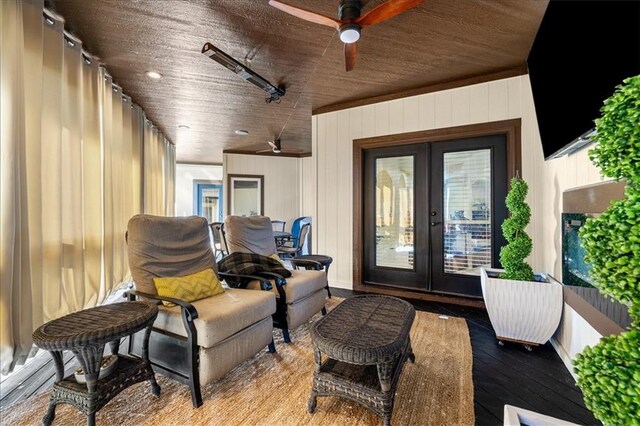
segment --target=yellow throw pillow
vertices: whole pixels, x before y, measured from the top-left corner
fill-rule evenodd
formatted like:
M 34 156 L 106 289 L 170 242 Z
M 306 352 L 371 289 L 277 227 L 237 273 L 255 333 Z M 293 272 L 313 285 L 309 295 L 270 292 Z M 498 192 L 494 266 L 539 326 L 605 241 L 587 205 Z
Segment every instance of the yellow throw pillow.
M 284 266 L 282 260 L 277 253 L 275 253 L 271 255 L 267 257 L 269 257 L 276 260 L 281 264 Z
M 184 276 L 168 277 L 154 277 L 153 281 L 159 296 L 175 298 L 190 302 L 217 295 L 223 293 L 224 289 L 221 284 L 213 269 L 207 269 L 200 272 Z M 163 301 L 164 306 L 175 306 L 172 302 Z

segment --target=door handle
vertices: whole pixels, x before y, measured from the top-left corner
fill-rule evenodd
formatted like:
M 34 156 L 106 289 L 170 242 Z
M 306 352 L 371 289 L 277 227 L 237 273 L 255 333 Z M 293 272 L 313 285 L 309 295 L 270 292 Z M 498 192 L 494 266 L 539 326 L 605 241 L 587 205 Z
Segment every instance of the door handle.
M 435 226 L 441 223 L 439 222 L 431 222 L 431 226 Z

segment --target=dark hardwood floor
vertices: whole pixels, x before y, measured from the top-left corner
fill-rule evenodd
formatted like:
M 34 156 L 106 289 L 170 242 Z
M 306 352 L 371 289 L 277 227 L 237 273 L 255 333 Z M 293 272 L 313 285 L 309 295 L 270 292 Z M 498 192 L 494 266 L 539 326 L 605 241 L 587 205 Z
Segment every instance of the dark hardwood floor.
M 529 353 L 520 345 L 507 343 L 504 347 L 498 346 L 486 312 L 481 309 L 423 301 L 410 300 L 418 310 L 466 318 L 470 334 L 473 353 L 473 372 L 476 425 L 503 425 L 503 410 L 506 403 L 583 425 L 595 425 L 599 424 L 585 407 L 580 390 L 576 387 L 572 377 L 550 344 L 535 348 Z M 24 368 L 0 383 L 0 410 L 49 389 L 55 377 L 54 368 L 49 355 L 41 350 L 37 357 Z M 75 367 L 75 359 L 68 352 L 65 357 L 65 368 L 68 375 Z M 348 297 L 356 293 L 352 291 L 332 288 L 332 294 L 341 297 Z
M 409 300 L 417 310 L 431 312 L 464 318 L 467 322 L 470 334 L 473 354 L 473 375 L 476 425 L 502 425 L 504 405 L 509 404 L 575 423 L 586 425 L 600 425 L 584 405 L 581 392 L 576 386 L 573 378 L 553 348 L 550 344 L 534 348 L 532 352 L 526 351 L 522 345 L 505 342 L 504 348 L 498 345 L 486 311 L 482 309 L 417 300 Z M 333 288 L 331 293 L 341 297 L 349 297 L 356 292 Z

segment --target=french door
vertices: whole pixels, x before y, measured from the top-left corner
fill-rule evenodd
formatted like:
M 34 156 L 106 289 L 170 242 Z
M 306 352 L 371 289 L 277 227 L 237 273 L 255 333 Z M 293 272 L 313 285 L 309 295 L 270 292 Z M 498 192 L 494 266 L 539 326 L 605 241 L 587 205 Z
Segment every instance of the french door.
M 408 289 L 477 296 L 481 296 L 479 273 L 481 267 L 498 267 L 499 248 L 505 243 L 499 228 L 507 213 L 504 201 L 507 189 L 506 156 L 506 135 L 493 135 L 442 142 L 424 143 L 364 150 L 364 191 L 363 204 L 364 284 L 403 287 Z

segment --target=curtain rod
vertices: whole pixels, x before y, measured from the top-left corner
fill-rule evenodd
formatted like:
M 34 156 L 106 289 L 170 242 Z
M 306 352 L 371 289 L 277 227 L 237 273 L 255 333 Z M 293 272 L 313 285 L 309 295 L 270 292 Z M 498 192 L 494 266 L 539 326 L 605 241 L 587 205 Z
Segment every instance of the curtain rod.
M 97 62 L 98 66 L 104 69 L 105 79 L 111 79 L 112 90 L 121 94 L 123 101 L 129 104 L 132 109 L 135 107 L 131 97 L 125 94 L 121 87 L 114 82 L 112 77 L 108 72 L 104 63 L 102 63 L 99 57 L 93 55 L 84 49 L 82 41 L 76 36 L 64 29 L 65 19 L 60 15 L 49 8 L 43 7 L 43 19 L 49 26 L 53 26 L 57 23 L 62 26 L 62 31 L 65 42 L 73 46 L 77 44 L 80 45 L 81 54 L 83 58 L 83 62 L 90 66 L 93 62 Z M 154 123 L 147 119 L 145 114 L 145 121 L 151 126 L 154 131 L 162 133 Z M 175 145 L 172 141 L 167 138 L 162 134 L 163 138 Z M 140 107 L 143 113 L 144 115 L 144 110 Z

